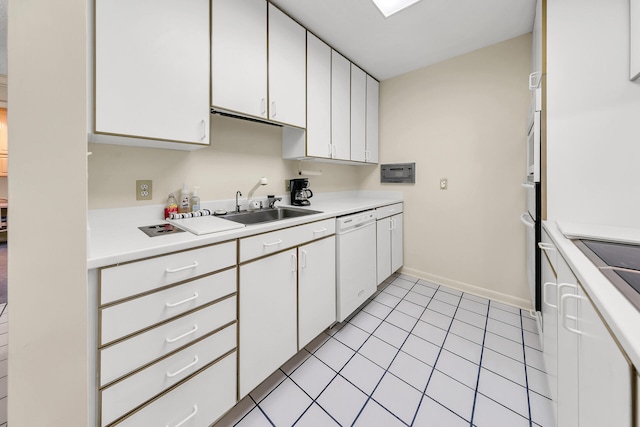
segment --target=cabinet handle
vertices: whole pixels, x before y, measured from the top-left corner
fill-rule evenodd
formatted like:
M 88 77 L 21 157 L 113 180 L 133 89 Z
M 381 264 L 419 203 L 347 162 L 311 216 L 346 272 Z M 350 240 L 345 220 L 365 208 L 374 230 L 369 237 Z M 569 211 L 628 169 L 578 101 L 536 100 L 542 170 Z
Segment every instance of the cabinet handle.
M 335 145 L 332 144 L 331 147 L 332 153 L 331 151 L 331 156 L 332 158 L 336 158 L 336 154 L 335 154 L 336 152 Z
M 196 299 L 200 296 L 199 295 L 196 291 L 196 293 L 194 293 L 192 297 L 187 298 L 181 301 L 174 303 L 168 303 L 168 302 L 164 305 L 168 308 L 172 308 L 178 306 Z
M 538 242 L 538 246 L 541 250 L 550 251 L 556 251 L 556 249 L 554 245 L 548 243 L 542 242 Z
M 276 116 L 276 102 L 274 101 L 272 101 L 271 105 L 271 109 L 272 115 L 271 113 L 272 118 L 275 118 Z
M 292 260 L 292 272 L 296 272 L 297 270 L 297 258 L 296 254 L 291 254 Z
M 197 364 L 199 360 L 197 354 L 194 358 L 194 360 L 182 368 L 174 372 L 167 372 L 166 375 L 168 378 L 172 378 Z
M 364 151 L 364 156 L 365 162 L 368 160 L 369 156 L 369 151 L 367 150 Z
M 264 248 L 265 247 L 268 247 L 278 245 L 282 243 L 282 240 L 280 239 L 276 241 L 271 243 L 263 243 Z
M 333 156 L 333 148 L 332 144 L 328 144 L 328 150 L 329 148 L 328 154 L 329 158 L 332 158 Z
M 307 253 L 305 250 L 301 250 L 301 268 L 306 268 L 307 266 Z
M 174 273 L 186 270 L 195 268 L 199 265 L 197 261 L 194 261 L 194 263 L 190 265 L 174 269 L 172 269 L 166 268 L 165 271 L 167 273 Z
M 557 286 L 557 284 L 552 282 L 545 282 L 543 285 L 543 300 L 545 304 L 552 308 L 558 308 L 558 306 L 549 303 L 546 298 L 547 293 L 546 290 L 548 285 L 552 285 Z M 557 295 L 557 290 L 556 293 Z
M 315 230 L 314 229 L 313 234 L 325 233 L 327 230 L 327 228 L 324 228 L 319 230 Z
M 195 333 L 198 329 L 198 327 L 196 323 L 191 330 L 177 337 L 173 338 L 165 338 L 166 343 L 173 343 L 182 339 L 190 335 Z
M 202 135 L 200 139 L 203 140 L 206 138 L 206 121 L 204 120 L 201 121 L 202 131 Z
M 573 294 L 566 294 L 562 296 L 560 302 L 560 307 L 562 315 L 562 326 L 567 330 L 573 333 L 578 335 L 582 335 L 582 333 L 579 329 L 570 327 L 567 324 L 567 319 L 570 319 L 576 322 L 576 327 L 578 318 L 577 316 L 570 316 L 564 313 L 565 303 L 570 299 L 574 299 L 579 301 L 583 299 L 581 296 Z
M 262 98 L 261 101 L 261 114 L 263 117 L 266 113 L 266 102 L 265 98 Z
M 534 90 L 538 88 L 540 84 L 541 78 L 541 72 L 534 72 L 529 75 L 529 88 L 530 90 Z
M 172 427 L 181 427 L 182 426 L 196 415 L 198 411 L 198 406 L 194 404 L 192 413 L 180 422 L 177 424 Z M 167 423 L 166 427 L 171 427 Z

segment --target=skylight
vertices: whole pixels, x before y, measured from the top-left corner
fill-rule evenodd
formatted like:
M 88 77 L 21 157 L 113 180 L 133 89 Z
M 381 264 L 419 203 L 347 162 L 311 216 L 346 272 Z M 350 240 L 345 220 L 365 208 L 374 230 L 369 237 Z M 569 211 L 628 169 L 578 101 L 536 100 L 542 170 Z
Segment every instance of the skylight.
M 406 8 L 419 1 L 420 0 L 372 0 L 378 8 L 385 17 L 386 18 Z

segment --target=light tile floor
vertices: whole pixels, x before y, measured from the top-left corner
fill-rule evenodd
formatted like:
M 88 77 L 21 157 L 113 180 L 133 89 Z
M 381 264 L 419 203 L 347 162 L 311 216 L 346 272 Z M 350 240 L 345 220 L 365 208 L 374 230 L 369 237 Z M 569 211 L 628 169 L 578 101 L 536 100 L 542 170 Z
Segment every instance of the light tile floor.
M 0 304 L 0 427 L 5 427 L 7 424 L 7 383 L 8 361 L 8 307 L 6 303 L 4 304 Z
M 320 335 L 245 398 L 214 426 L 302 426 L 353 426 L 520 427 L 553 427 L 553 416 L 536 323 L 526 311 L 404 275 L 394 276 L 383 284 L 378 292 L 355 316 Z

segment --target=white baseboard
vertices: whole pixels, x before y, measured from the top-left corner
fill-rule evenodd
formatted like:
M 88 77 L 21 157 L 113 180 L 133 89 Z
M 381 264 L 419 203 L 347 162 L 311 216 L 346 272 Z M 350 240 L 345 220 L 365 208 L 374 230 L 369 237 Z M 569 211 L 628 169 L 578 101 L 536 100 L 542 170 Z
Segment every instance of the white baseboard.
M 528 310 L 532 310 L 531 302 L 525 299 L 483 288 L 463 282 L 458 281 L 428 273 L 411 268 L 403 267 L 400 271 L 401 273 L 416 277 L 436 284 L 441 285 L 486 298 L 516 307 L 521 309 Z

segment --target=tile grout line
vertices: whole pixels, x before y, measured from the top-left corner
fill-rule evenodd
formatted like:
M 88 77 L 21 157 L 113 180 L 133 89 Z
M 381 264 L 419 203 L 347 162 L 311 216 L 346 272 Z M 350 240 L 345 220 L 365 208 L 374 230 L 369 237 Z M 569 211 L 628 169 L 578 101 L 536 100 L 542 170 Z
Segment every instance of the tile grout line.
M 397 415 L 390 411 L 374 399 L 372 398 L 372 396 L 382 381 L 385 376 L 388 372 L 388 369 L 395 360 L 401 350 L 402 347 L 411 334 L 411 333 L 419 321 L 419 317 L 416 322 L 412 328 L 409 332 L 401 345 L 397 349 L 397 351 L 383 374 L 373 389 L 370 394 L 367 394 L 367 398 L 364 404 L 353 421 L 351 426 L 355 425 L 358 419 L 361 415 L 364 409 L 370 400 L 374 400 L 374 402 L 378 403 L 381 407 L 387 411 L 401 422 L 406 425 L 407 425 L 404 421 L 400 419 Z M 365 342 L 372 336 L 375 332 L 386 320 L 389 316 L 397 307 L 404 299 L 408 294 L 415 286 L 420 280 L 416 280 L 411 287 L 407 292 L 393 308 L 391 312 L 388 313 L 383 320 L 373 331 L 370 335 Z M 434 298 L 431 297 L 429 301 L 423 310 L 423 313 Z M 382 338 L 381 341 L 386 342 Z M 360 347 L 364 346 L 364 342 Z M 394 282 L 391 282 L 388 286 Z M 394 326 L 396 325 L 389 323 Z M 379 339 L 381 338 L 375 337 Z M 386 343 L 390 345 L 392 344 Z
M 489 318 L 489 314 L 491 307 L 491 300 L 488 301 L 487 307 L 487 311 L 483 336 L 483 340 L 481 350 L 480 358 L 478 368 L 478 375 L 476 381 L 476 386 L 474 392 L 474 397 L 473 401 L 471 418 L 470 422 L 470 426 L 473 426 L 473 421 L 474 421 L 477 399 L 479 391 L 479 384 L 482 366 L 482 362 L 484 354 L 485 347 L 485 343 L 487 331 Z
M 461 293 L 459 301 L 453 314 L 451 317 L 451 321 L 447 330 L 442 344 L 439 349 L 438 354 L 435 359 L 433 367 L 423 391 L 420 401 L 417 407 L 410 425 L 413 426 L 423 401 L 426 396 L 427 398 L 426 392 L 434 372 L 436 370 L 436 366 L 442 352 L 447 338 L 449 334 L 458 309 L 462 300 L 463 293 Z M 447 407 L 443 405 L 441 405 L 450 411 L 458 416 L 459 415 Z M 439 290 L 440 286 L 439 284 L 438 288 Z
M 527 398 L 527 403 L 529 419 L 529 426 L 532 427 L 533 425 L 532 415 L 531 408 L 531 403 L 529 386 L 528 381 L 528 372 L 527 368 L 526 349 L 524 334 L 524 326 L 522 320 L 522 310 L 520 310 L 520 316 L 522 332 L 523 348 L 522 347 L 523 352 L 523 356 L 525 373 L 525 379 Z

